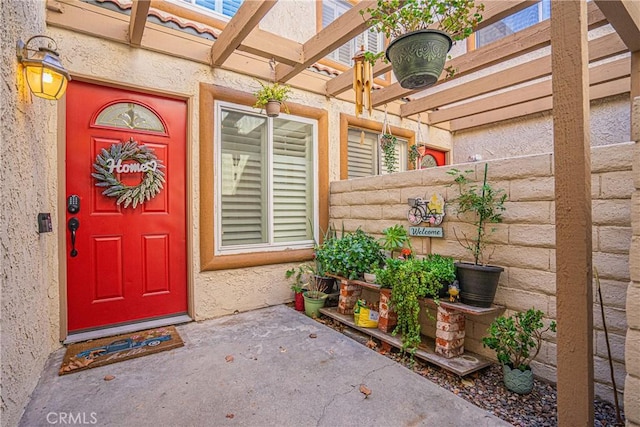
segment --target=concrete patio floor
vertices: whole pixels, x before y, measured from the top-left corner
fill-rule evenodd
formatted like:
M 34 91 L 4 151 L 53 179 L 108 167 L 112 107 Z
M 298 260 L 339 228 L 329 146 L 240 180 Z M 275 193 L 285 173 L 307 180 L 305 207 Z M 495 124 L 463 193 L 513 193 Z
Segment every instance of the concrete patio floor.
M 185 347 L 58 377 L 58 371 L 65 349 L 54 352 L 50 357 L 20 423 L 24 427 L 64 424 L 61 417 L 100 426 L 354 426 L 506 426 L 510 425 L 387 358 L 343 335 L 285 306 L 277 306 L 208 321 L 182 325 L 177 328 L 185 343 Z M 362 383 L 372 391 L 368 399 L 358 390 Z M 112 381 L 104 381 L 106 375 L 116 376 Z M 227 355 L 234 356 L 232 361 L 225 361 Z

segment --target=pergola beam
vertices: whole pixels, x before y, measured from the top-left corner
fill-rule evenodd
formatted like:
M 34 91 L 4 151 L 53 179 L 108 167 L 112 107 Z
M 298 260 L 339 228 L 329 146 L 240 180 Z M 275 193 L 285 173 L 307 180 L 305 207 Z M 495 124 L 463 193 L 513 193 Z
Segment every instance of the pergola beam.
M 465 117 L 530 101 L 540 98 L 548 97 L 552 95 L 552 87 L 551 80 L 546 80 L 541 82 L 532 84 L 525 87 L 514 89 L 487 97 L 452 107 L 446 108 L 440 108 L 428 114 L 427 124 L 435 124 L 447 121 L 459 119 Z M 623 58 L 618 60 L 593 67 L 589 71 L 589 81 L 591 86 L 630 76 L 630 62 L 629 58 Z
M 366 12 L 366 8 L 372 8 L 376 6 L 376 1 L 367 0 L 358 3 L 302 45 L 304 46 L 302 51 L 303 61 L 295 65 L 279 64 L 276 67 L 276 80 L 282 82 L 286 82 L 315 62 L 364 31 L 369 27 L 370 14 Z M 364 15 L 359 15 L 362 10 Z
M 255 0 L 243 2 L 236 13 L 228 23 L 213 45 L 211 51 L 211 67 L 220 67 L 225 61 L 240 45 L 253 29 L 257 27 L 260 21 L 269 11 L 275 4 L 278 0 Z
M 128 36 L 130 45 L 138 47 L 142 44 L 141 43 L 150 7 L 150 0 L 133 0 L 131 7 Z
M 550 45 L 551 37 L 549 19 L 528 28 L 505 37 L 495 42 L 452 59 L 444 66 L 450 66 L 456 70 L 455 79 L 475 71 L 524 54 L 537 49 Z M 421 90 L 410 90 L 402 88 L 397 82 L 372 94 L 372 103 L 375 107 L 416 93 Z M 591 28 L 607 24 L 604 15 L 595 4 L 590 3 L 588 5 L 588 23 Z M 444 74 L 433 87 L 451 79 L 445 80 Z
M 595 0 L 595 2 L 602 11 L 610 23 L 628 47 L 631 52 L 635 52 L 640 51 L 640 3 L 636 0 L 620 0 L 616 1 L 608 0 Z
M 478 26 L 478 29 L 485 27 L 507 16 L 531 5 L 536 3 L 538 0 L 512 1 L 508 2 L 502 1 L 490 1 L 484 2 L 485 6 L 485 10 L 483 14 L 483 19 Z M 350 68 L 331 80 L 327 84 L 327 96 L 335 96 L 351 88 L 353 77 L 353 68 Z M 391 70 L 391 65 L 380 59 L 376 62 L 373 71 L 374 78 Z M 385 104 L 384 102 L 377 105 Z
M 445 90 L 435 91 L 430 88 L 426 96 L 412 101 L 401 106 L 401 115 L 405 117 L 420 113 L 437 107 L 466 99 L 496 90 L 547 76 L 552 73 L 551 56 L 547 55 L 543 57 L 518 65 L 493 74 L 470 81 Z M 612 33 L 589 42 L 589 60 L 594 61 L 606 58 L 627 51 L 626 47 L 617 34 Z

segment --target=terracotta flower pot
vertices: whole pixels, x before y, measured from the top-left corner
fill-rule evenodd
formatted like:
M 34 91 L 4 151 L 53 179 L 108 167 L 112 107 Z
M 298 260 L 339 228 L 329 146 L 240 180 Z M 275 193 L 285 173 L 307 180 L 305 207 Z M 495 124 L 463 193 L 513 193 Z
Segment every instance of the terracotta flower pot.
M 265 107 L 265 109 L 267 116 L 272 117 L 277 117 L 280 113 L 281 108 L 281 104 L 279 101 L 275 101 L 271 100 L 273 101 L 268 101 L 268 102 Z

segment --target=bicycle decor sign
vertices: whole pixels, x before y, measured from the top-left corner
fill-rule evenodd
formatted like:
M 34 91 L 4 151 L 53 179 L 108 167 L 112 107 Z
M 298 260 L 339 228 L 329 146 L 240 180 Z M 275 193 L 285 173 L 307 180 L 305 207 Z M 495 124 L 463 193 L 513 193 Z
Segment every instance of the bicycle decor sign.
M 434 194 L 428 201 L 419 197 L 415 198 L 409 198 L 408 203 L 410 207 L 407 216 L 408 221 L 414 227 L 409 227 L 409 235 L 420 237 L 443 237 L 443 227 L 435 227 L 442 223 L 445 213 L 445 205 L 444 198 L 439 194 Z M 422 222 L 427 222 L 431 226 L 425 227 L 418 227 Z

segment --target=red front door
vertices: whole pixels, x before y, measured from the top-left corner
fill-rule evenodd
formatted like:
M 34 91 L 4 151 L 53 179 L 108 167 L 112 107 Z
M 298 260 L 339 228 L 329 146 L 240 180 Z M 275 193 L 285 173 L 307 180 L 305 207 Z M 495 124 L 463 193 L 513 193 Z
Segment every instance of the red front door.
M 184 101 L 72 81 L 67 90 L 66 135 L 66 229 L 68 328 L 71 332 L 187 312 L 186 202 L 186 105 Z M 129 197 L 136 200 L 136 207 L 102 193 L 109 189 L 121 196 L 130 189 L 129 196 L 139 187 L 149 193 L 149 197 Z M 93 176 L 99 154 L 107 163 L 106 169 L 110 171 L 111 183 Z M 125 143 L 134 148 L 137 157 L 121 153 Z M 79 209 L 75 210 L 68 198 L 75 195 L 79 200 Z M 163 172 L 165 182 L 161 184 L 158 170 Z M 71 230 L 77 225 L 74 243 Z M 141 146 L 150 149 L 147 155 Z

